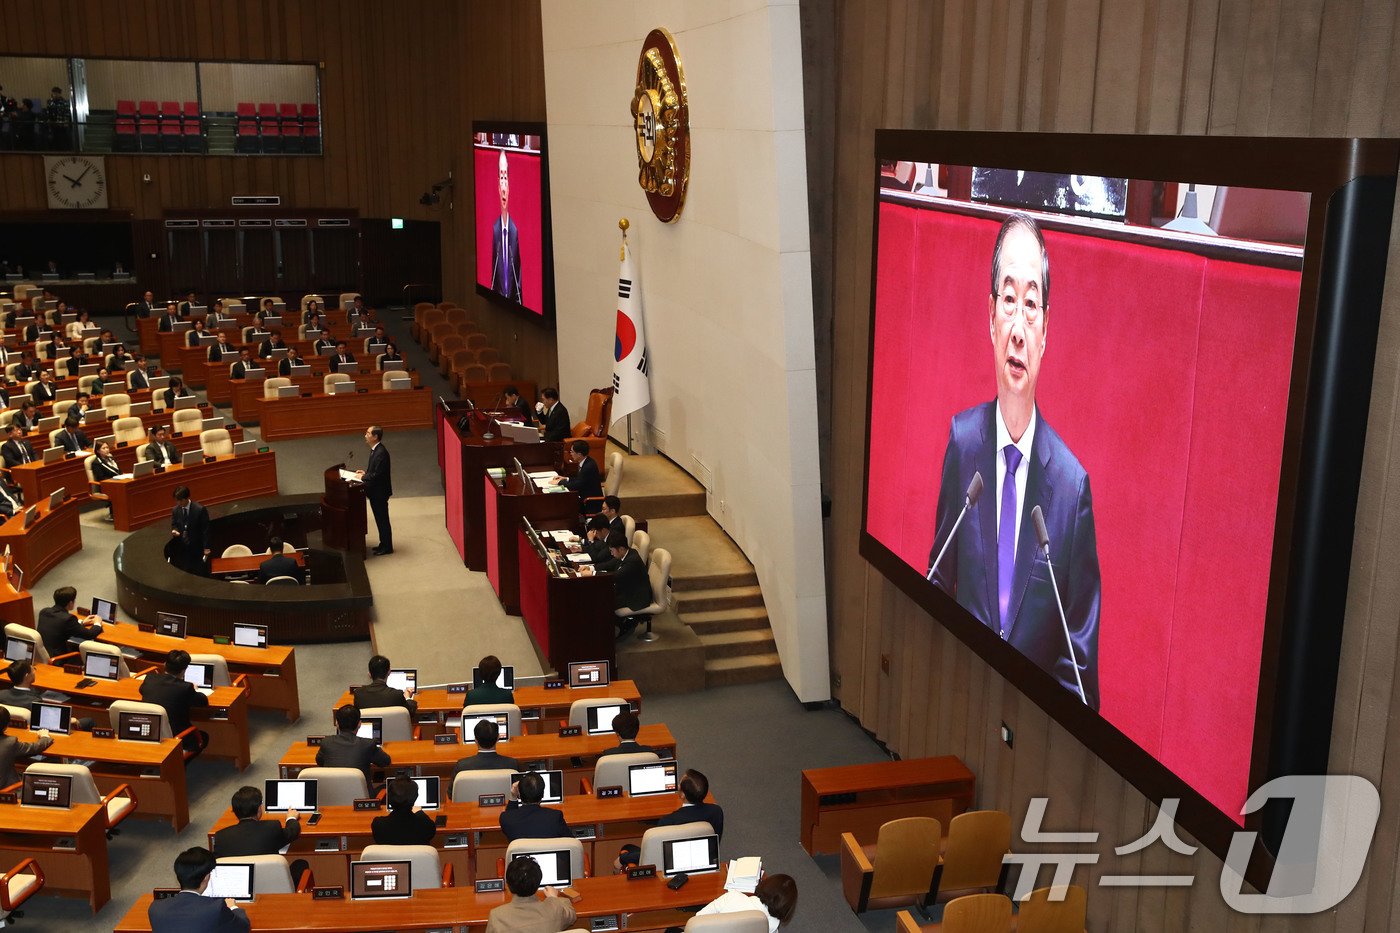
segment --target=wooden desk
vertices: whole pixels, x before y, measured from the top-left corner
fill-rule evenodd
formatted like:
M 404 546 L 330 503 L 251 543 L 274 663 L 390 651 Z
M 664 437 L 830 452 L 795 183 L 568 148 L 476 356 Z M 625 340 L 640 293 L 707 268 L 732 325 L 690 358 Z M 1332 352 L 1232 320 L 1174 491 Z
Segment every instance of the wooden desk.
M 54 743 L 43 753 L 46 757 L 92 763 L 89 767 L 99 788 L 104 794 L 124 783 L 130 784 L 137 799 L 136 814 L 168 820 L 177 832 L 189 822 L 187 785 L 183 751 L 180 742 L 172 738 L 157 743 L 94 738 L 90 732 L 76 732 L 69 736 L 53 735 Z M 36 734 L 26 731 L 15 733 L 22 741 L 35 741 Z
M 179 485 L 189 486 L 193 499 L 206 506 L 262 496 L 276 495 L 278 491 L 275 451 L 238 456 L 223 456 L 211 463 L 202 463 L 188 467 L 178 466 L 168 467 L 164 471 L 129 479 L 104 480 L 100 488 L 111 500 L 115 529 L 129 531 L 169 518 L 174 501 L 173 492 Z
M 269 441 L 324 435 L 361 433 L 367 425 L 379 425 L 387 431 L 429 428 L 432 424 L 433 394 L 420 386 L 407 391 L 374 389 L 339 395 L 314 394 L 309 397 L 258 399 L 256 405 L 263 438 Z
M 514 690 L 514 703 L 522 709 L 522 715 L 534 714 L 533 718 L 566 720 L 572 703 L 578 700 L 611 697 L 625 698 L 634 709 L 641 710 L 641 695 L 633 680 L 617 680 L 604 687 L 546 689 L 541 686 L 517 686 Z M 464 694 L 450 692 L 444 688 L 429 688 L 417 691 L 414 696 L 420 716 L 435 714 L 441 718 L 459 713 L 464 706 Z M 332 708 L 332 711 L 342 705 L 353 704 L 353 695 L 347 689 Z
M 7 576 L 0 574 L 0 618 L 8 622 L 12 621 L 34 628 L 36 624 L 31 591 L 27 589 L 17 590 L 10 585 Z
M 516 531 L 521 614 L 537 650 L 556 670 L 565 671 L 569 662 L 606 659 L 616 671 L 616 648 L 614 623 L 615 579 L 610 573 L 582 576 L 554 574 L 521 528 Z
M 209 734 L 209 744 L 203 754 L 209 757 L 230 759 L 240 771 L 246 769 L 250 762 L 250 749 L 248 723 L 248 691 L 244 686 L 216 687 L 208 697 L 209 707 L 190 711 L 193 724 Z M 78 688 L 77 683 L 83 678 L 81 672 L 70 672 L 58 666 L 39 664 L 34 666 L 36 690 L 55 690 L 69 695 L 71 704 L 102 721 L 110 720 L 108 708 L 114 700 L 144 701 L 140 694 L 140 681 L 135 677 L 113 681 L 99 680 L 93 687 Z
M 536 529 L 566 529 L 578 523 L 580 497 L 574 492 L 546 493 L 540 491 L 524 492 L 527 479 L 512 474 L 498 480 L 488 474 L 483 477 L 485 505 L 486 565 L 487 579 L 508 615 L 520 614 L 520 552 L 516 540 L 522 529 L 522 520 L 528 518 Z
M 490 910 L 509 900 L 509 893 L 476 894 L 473 887 L 458 880 L 458 887 L 421 890 L 408 899 L 381 902 L 344 900 L 313 900 L 305 894 L 262 895 L 244 906 L 253 929 L 263 933 L 291 933 L 301 931 L 391 930 L 402 931 L 446 930 L 479 933 L 485 928 Z M 621 929 L 621 915 L 629 915 L 626 929 L 635 933 L 685 925 L 682 909 L 703 906 L 723 893 L 724 871 L 693 876 L 680 890 L 670 890 L 662 877 L 637 881 L 614 875 L 576 880 L 573 886 L 582 897 L 573 905 L 583 927 L 588 928 L 591 917 L 612 917 Z M 148 915 L 152 894 L 143 894 L 114 928 L 115 933 L 140 933 L 151 930 Z
M 0 553 L 8 545 L 11 549 L 15 561 L 24 572 L 24 586 L 30 587 L 61 561 L 82 549 L 82 541 L 79 519 L 78 501 L 70 497 L 51 510 L 46 498 L 38 502 L 39 517 L 25 530 L 23 513 L 18 513 L 0 524 Z
M 211 558 L 210 565 L 210 571 L 212 575 L 219 576 L 257 573 L 262 563 L 269 559 L 272 555 L 264 553 L 246 556 L 224 557 Z M 290 556 L 299 567 L 305 568 L 306 562 L 303 553 L 298 551 L 284 556 Z
M 938 818 L 946 830 L 951 818 L 973 807 L 976 777 L 955 755 L 898 761 L 890 761 L 802 771 L 801 779 L 801 845 L 810 854 L 837 853 L 842 832 L 852 832 L 862 844 L 875 843 L 880 825 L 890 820 L 917 815 Z
M 98 804 L 75 804 L 70 809 L 12 805 L 0 805 L 0 857 L 7 866 L 31 857 L 38 859 L 45 876 L 44 892 L 86 898 L 95 914 L 111 898 L 105 816 Z
M 263 399 L 264 388 L 261 380 L 246 380 L 230 380 L 233 418 L 243 424 L 257 423 L 262 416 L 258 401 Z M 289 377 L 302 393 L 308 392 L 318 395 L 324 394 L 324 370 L 318 375 Z M 350 374 L 357 389 L 381 390 L 383 372 L 359 372 Z M 409 371 L 415 389 L 420 384 L 418 371 Z
M 249 705 L 254 708 L 282 711 L 290 723 L 300 718 L 298 675 L 294 649 L 289 646 L 271 645 L 263 649 L 216 643 L 212 639 L 193 635 L 180 639 L 143 630 L 135 624 L 104 625 L 99 641 L 139 651 L 145 657 L 163 660 L 171 651 L 182 649 L 194 654 L 216 654 L 225 658 L 231 675 L 244 674 L 249 693 Z

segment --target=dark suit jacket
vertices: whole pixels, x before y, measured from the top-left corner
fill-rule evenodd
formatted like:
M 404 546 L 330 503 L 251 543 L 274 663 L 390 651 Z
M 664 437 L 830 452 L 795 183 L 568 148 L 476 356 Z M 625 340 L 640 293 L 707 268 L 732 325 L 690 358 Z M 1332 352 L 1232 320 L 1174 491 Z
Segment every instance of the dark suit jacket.
M 569 437 L 572 429 L 568 411 L 560 401 L 554 405 L 543 418 L 544 431 L 542 439 L 546 442 L 555 442 L 562 441 Z
M 195 394 L 187 387 L 183 387 L 179 395 L 176 395 L 176 391 L 173 387 L 165 389 L 164 396 L 166 407 L 171 409 L 175 409 L 175 399 L 179 398 L 191 397 Z
M 1043 552 L 1039 547 L 1031 517 L 1034 506 L 1042 508 L 1050 540 L 1052 558 L 1088 706 L 1099 709 L 1097 654 L 1101 588 L 1089 476 L 1068 447 L 1039 412 L 1028 469 L 1006 632 L 1000 633 L 997 560 L 995 400 L 958 413 L 953 419 L 943 466 L 937 514 L 937 531 L 930 556 L 931 564 L 962 506 L 972 474 L 979 470 L 988 485 L 960 528 L 933 579 L 974 616 L 1075 694 L 1078 690 Z
M 313 347 L 315 354 L 320 355 L 324 349 L 329 349 L 334 350 L 336 345 L 336 341 L 328 336 L 324 336 L 319 338 L 313 343 Z
M 10 735 L 2 735 L 0 739 L 0 780 L 5 781 L 4 786 L 8 786 L 19 780 L 14 765 L 17 759 L 31 756 L 40 752 L 49 745 L 51 741 L 22 742 Z
M 334 355 L 329 358 L 329 371 L 333 373 L 339 373 L 342 366 L 352 373 L 357 369 L 354 355 L 348 352 L 342 355 Z
M 220 362 L 222 359 L 222 354 L 225 349 L 234 350 L 231 344 L 222 346 L 216 342 L 210 345 L 207 351 L 207 359 L 211 362 Z
M 260 564 L 258 577 L 259 583 L 264 584 L 275 577 L 282 576 L 292 576 L 300 583 L 305 584 L 305 570 L 291 557 L 284 554 L 275 554 Z
M 306 365 L 305 360 L 300 360 L 295 362 L 288 356 L 278 361 L 278 372 L 279 376 L 287 377 L 291 377 L 291 369 L 293 365 Z
M 133 370 L 133 375 L 129 383 L 130 388 L 134 390 L 149 388 L 149 380 L 144 370 L 138 369 Z
M 258 365 L 252 365 L 251 361 L 247 363 L 240 359 L 233 362 L 230 367 L 230 378 L 237 379 L 241 379 L 245 378 L 249 368 L 263 368 Z
M 603 493 L 601 475 L 596 462 L 591 456 L 586 456 L 579 464 L 575 476 L 567 479 L 563 485 L 575 492 L 582 498 L 597 497 L 602 497 Z M 594 502 L 593 507 L 595 511 L 600 506 Z
M 499 823 L 508 840 L 565 837 L 573 836 L 561 811 L 536 804 L 525 804 L 518 802 L 513 802 L 500 814 Z
M 395 707 L 404 707 L 409 711 L 410 719 L 417 715 L 417 702 L 406 698 L 401 690 L 389 687 L 384 682 L 377 681 L 353 688 L 352 693 L 355 706 L 360 709 Z
M 159 442 L 151 441 L 148 446 L 146 452 L 146 458 L 161 464 L 172 464 L 179 463 L 181 459 L 180 453 L 172 442 Z M 164 458 L 160 457 L 163 452 Z
M 162 706 L 166 711 L 172 732 L 177 734 L 191 726 L 190 710 L 194 708 L 207 708 L 209 704 L 208 698 L 197 691 L 193 685 L 162 670 L 150 672 L 141 682 L 140 693 L 143 701 Z
M 156 313 L 156 306 L 143 300 L 135 302 L 136 310 L 136 316 L 140 318 L 149 318 L 152 314 Z
M 615 609 L 627 608 L 637 610 L 647 607 L 652 603 L 652 592 L 646 566 L 636 550 L 630 548 L 615 572 Z
M 651 752 L 659 755 L 661 754 L 656 748 L 639 744 L 635 740 L 625 741 L 620 741 L 618 745 L 603 751 L 599 753 L 599 757 L 616 754 L 637 754 Z
M 493 226 L 492 239 L 492 290 L 518 303 L 523 303 L 522 289 L 520 276 L 521 266 L 517 227 L 511 219 L 506 219 L 507 229 L 503 244 L 501 217 L 498 217 Z
M 271 358 L 273 349 L 282 349 L 286 348 L 285 342 L 280 340 L 275 343 L 270 339 L 266 339 L 260 345 L 257 354 L 258 357 L 264 359 Z
M 271 819 L 250 819 L 242 820 L 215 833 L 213 850 L 216 858 L 278 854 L 279 850 L 298 837 L 301 831 L 300 820 L 288 820 L 285 824 Z
M 153 933 L 245 933 L 251 929 L 248 917 L 241 907 L 230 909 L 223 899 L 205 897 L 194 891 L 183 891 L 175 896 L 152 902 L 148 909 L 148 916 Z
M 715 831 L 718 836 L 722 838 L 724 826 L 724 816 L 722 808 L 718 804 L 708 803 L 702 803 L 697 805 L 685 804 L 672 813 L 661 818 L 658 822 L 659 826 L 680 825 L 690 822 L 701 821 L 708 822 Z
M 177 504 L 172 510 L 172 530 L 180 531 L 180 541 L 192 553 L 199 553 L 202 557 L 202 551 L 209 548 L 209 517 L 206 507 L 191 499 L 188 505 L 188 518 L 183 517 L 181 507 Z
M 10 706 L 26 710 L 31 709 L 33 704 L 40 701 L 40 695 L 37 691 L 11 686 L 0 691 L 0 705 Z
M 74 649 L 69 645 L 69 638 L 78 638 L 84 640 L 95 639 L 100 633 L 100 628 L 83 624 L 79 619 L 63 607 L 49 606 L 40 612 L 37 621 L 37 627 L 45 647 L 51 658 Z
M 391 810 L 388 814 L 373 819 L 371 823 L 372 837 L 375 844 L 384 845 L 429 845 L 436 834 L 436 826 L 433 818 L 423 811 L 414 811 L 410 808 Z
M 7 440 L 0 447 L 0 457 L 7 468 L 26 462 L 32 462 L 39 458 L 28 440 L 22 439 L 18 441 Z M 28 455 L 27 461 L 21 450 Z
M 514 704 L 513 691 L 502 688 L 493 684 L 485 685 L 470 688 L 466 695 L 464 706 L 483 704 Z
M 453 781 L 457 774 L 467 771 L 486 770 L 511 770 L 517 772 L 522 771 L 520 762 L 516 759 L 501 755 L 493 749 L 489 751 L 482 750 L 473 755 L 459 759 L 454 769 Z
M 90 450 L 92 445 L 90 440 L 82 429 L 76 429 L 71 432 L 64 430 L 57 435 L 57 441 L 66 451 L 71 453 L 81 450 Z
M 201 332 L 192 329 L 186 332 L 184 340 L 186 347 L 194 347 L 199 346 L 200 342 Z M 207 330 L 202 333 L 208 333 Z
M 93 460 L 93 477 L 99 481 L 113 478 L 121 474 L 123 471 L 118 461 L 112 459 L 104 461 L 101 457 Z
M 362 480 L 368 498 L 387 498 L 393 495 L 391 471 L 391 458 L 386 446 L 381 442 L 371 450 Z
M 56 396 L 56 390 L 53 384 L 46 384 L 42 382 L 37 382 L 31 389 L 30 394 L 33 401 L 38 405 L 53 401 Z
M 158 325 L 158 332 L 173 332 L 173 326 L 178 317 L 174 317 L 166 313 L 162 313 Z
M 390 756 L 371 740 L 351 734 L 337 733 L 325 736 L 316 756 L 316 765 L 324 767 L 336 767 L 359 768 L 364 774 L 368 783 L 371 779 L 370 766 L 383 768 L 389 766 L 391 762 Z

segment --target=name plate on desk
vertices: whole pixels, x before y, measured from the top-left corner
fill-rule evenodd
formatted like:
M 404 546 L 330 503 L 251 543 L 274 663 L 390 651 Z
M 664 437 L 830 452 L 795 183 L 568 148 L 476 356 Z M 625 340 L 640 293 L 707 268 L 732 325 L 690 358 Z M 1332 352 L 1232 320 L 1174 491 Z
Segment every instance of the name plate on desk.
M 622 786 L 601 786 L 596 789 L 596 795 L 597 799 L 605 799 L 620 798 L 624 795 Z
M 93 738 L 106 739 L 114 738 L 114 730 L 111 728 L 94 727 L 91 732 Z
M 633 880 L 653 878 L 656 876 L 656 865 L 643 865 L 641 866 L 629 867 L 626 871 L 628 881 Z
M 479 806 L 486 807 L 501 807 L 505 806 L 506 798 L 506 794 L 483 794 L 478 797 Z M 11 794 L 9 796 L 13 797 L 15 795 Z
M 582 732 L 582 726 L 567 726 L 565 727 L 561 727 L 558 734 L 560 738 L 581 736 Z
M 468 685 L 464 683 L 458 684 L 449 684 L 446 691 L 450 694 L 465 694 L 468 690 Z
M 326 886 L 313 886 L 312 891 L 313 895 L 313 899 L 343 899 L 344 895 L 344 887 L 341 885 L 328 885 Z
M 17 794 L 13 792 L 6 793 L 0 793 L 0 805 L 7 804 L 17 804 L 18 801 Z
M 354 811 L 380 811 L 383 807 L 383 801 L 376 798 L 360 798 L 353 801 L 353 807 Z
M 565 681 L 561 679 L 556 680 L 546 680 L 543 684 L 543 688 L 548 690 L 555 689 L 561 689 L 565 687 Z
M 488 893 L 496 893 L 505 891 L 505 884 L 504 879 L 483 879 L 475 881 L 475 893 L 479 894 Z
M 324 736 L 306 736 L 306 745 L 309 747 L 318 747 L 322 746 Z
M 454 731 L 447 733 L 439 733 L 434 735 L 433 739 L 436 746 L 450 745 L 454 745 L 458 744 L 458 736 Z
M 173 897 L 179 893 L 180 888 L 157 888 L 152 890 L 153 900 L 159 901 Z

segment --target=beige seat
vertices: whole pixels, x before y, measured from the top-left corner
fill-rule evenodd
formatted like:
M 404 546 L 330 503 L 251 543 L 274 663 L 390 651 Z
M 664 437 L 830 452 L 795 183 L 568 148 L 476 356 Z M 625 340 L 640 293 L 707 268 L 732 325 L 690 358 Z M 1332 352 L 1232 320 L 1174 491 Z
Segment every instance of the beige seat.
M 628 707 L 629 703 L 626 699 L 614 696 L 607 696 L 603 697 L 593 697 L 573 701 L 569 707 L 568 726 L 587 728 L 587 711 L 592 708 L 618 706 Z
M 51 354 L 52 344 L 52 340 L 36 342 L 34 346 L 36 358 L 40 360 L 48 360 L 52 358 Z
M 279 585 L 300 585 L 300 581 L 296 577 L 288 575 L 280 575 L 269 578 L 265 585 L 270 586 Z
M 715 834 L 715 828 L 707 821 L 693 821 L 687 823 L 651 827 L 644 832 L 640 845 L 640 860 L 637 864 L 662 866 L 663 862 L 663 842 L 692 838 Z
M 5 713 L 8 717 L 8 721 L 12 724 L 17 721 L 22 723 L 22 728 L 27 729 L 30 727 L 32 709 L 5 704 L 0 704 L 0 713 Z
M 1084 888 L 1076 885 L 1043 887 L 1033 891 L 1021 900 L 1016 920 L 1016 933 L 1084 933 L 1086 926 L 1086 893 Z
M 356 292 L 344 292 L 339 294 L 338 307 L 342 309 L 348 308 L 361 293 Z
M 513 772 L 507 769 L 483 769 L 458 772 L 453 780 L 450 793 L 451 799 L 456 802 L 476 802 L 481 795 L 490 794 L 509 794 Z
M 92 385 L 97 381 L 98 377 L 95 373 L 92 375 L 80 376 L 78 380 L 79 393 L 90 393 L 92 389 Z
M 444 866 L 438 849 L 431 845 L 388 845 L 376 844 L 365 847 L 360 859 L 366 861 L 382 861 L 405 860 L 410 861 L 410 890 L 414 891 L 454 886 L 454 873 L 452 864 Z
M 132 417 L 128 416 L 119 418 L 111 424 L 115 445 L 124 444 L 128 445 L 142 443 L 147 439 L 147 433 L 143 420 L 139 417 Z
M 684 928 L 685 933 L 768 933 L 769 927 L 768 915 L 764 911 L 752 910 L 692 917 Z
M 64 418 L 68 410 L 76 405 L 76 400 L 67 400 L 57 401 L 53 404 L 52 415 L 56 417 Z
M 323 377 L 323 390 L 327 395 L 333 392 L 332 386 L 337 383 L 353 382 L 352 376 L 346 373 L 329 373 Z
M 290 542 L 282 542 L 281 554 L 295 554 L 297 548 Z M 270 547 L 261 552 L 270 556 L 272 552 Z
M 1009 813 L 993 810 L 964 812 L 951 820 L 934 886 L 935 899 L 942 901 L 968 894 L 989 892 L 1000 887 L 1005 869 L 1003 857 L 1009 852 L 1011 836 L 1011 821 Z
M 385 390 L 412 390 L 412 376 L 408 373 L 401 371 L 389 371 L 383 373 L 382 380 L 382 388 Z
M 4 635 L 8 638 L 14 638 L 28 642 L 31 646 L 33 659 L 39 663 L 46 664 L 50 663 L 50 657 L 42 640 L 35 629 L 19 623 L 4 623 Z
M 620 487 L 623 475 L 625 459 L 621 453 L 613 452 L 606 457 L 606 471 L 603 484 L 604 494 L 616 496 L 620 495 Z
M 176 435 L 195 432 L 201 429 L 203 414 L 198 408 L 177 409 L 172 416 L 172 429 Z
M 278 390 L 282 387 L 292 385 L 292 380 L 287 377 L 279 377 L 268 377 L 263 383 L 263 397 L 267 399 L 273 399 L 278 397 Z
M 253 342 L 253 338 L 252 336 L 257 330 L 256 325 L 250 325 L 242 328 L 241 337 L 241 342 L 247 344 Z
M 21 906 L 44 887 L 45 879 L 42 868 L 34 858 L 26 858 L 0 876 L 0 925 L 5 925 L 8 918 L 15 914 Z
M 101 406 L 108 414 L 123 418 L 129 414 L 132 402 L 130 394 L 114 393 L 102 396 Z
M 210 457 L 232 455 L 234 451 L 234 445 L 229 431 L 225 428 L 215 428 L 203 431 L 200 435 L 200 445 L 205 457 Z
M 118 679 L 126 679 L 132 676 L 124 655 L 116 646 L 92 640 L 86 640 L 79 643 L 78 650 L 81 667 L 85 670 L 87 669 L 87 660 L 90 655 L 101 655 L 116 658 L 118 662 Z
M 70 801 L 74 804 L 87 804 L 100 806 L 104 810 L 108 838 L 114 834 L 117 826 L 137 810 L 137 797 L 129 784 L 121 784 L 105 796 L 101 794 L 88 767 L 78 764 L 66 764 L 43 762 L 34 762 L 26 769 L 26 773 L 51 776 L 65 776 L 71 779 Z
M 138 462 L 146 460 L 146 454 L 149 448 L 150 444 L 149 442 L 143 442 L 136 447 L 135 455 Z
M 252 887 L 254 895 L 271 894 L 295 894 L 297 890 L 292 878 L 289 863 L 283 855 L 257 855 L 255 856 L 236 856 L 216 859 L 218 864 L 250 864 L 254 866 Z
M 608 787 L 619 786 L 625 789 L 628 785 L 629 767 L 633 765 L 653 763 L 661 759 L 655 752 L 640 752 L 613 754 L 599 757 L 596 763 L 591 781 L 584 779 L 582 783 L 583 793 L 592 795 L 598 787 Z
M 938 820 L 926 817 L 911 817 L 887 822 L 881 826 L 874 846 L 862 847 L 850 832 L 841 835 L 840 858 L 843 896 L 857 914 L 872 909 L 884 909 L 925 904 L 931 899 L 938 862 L 942 827 Z
M 325 767 L 309 767 L 301 770 L 297 777 L 303 780 L 317 780 L 318 806 L 351 806 L 355 799 L 361 799 L 369 796 L 367 783 L 363 772 L 357 768 Z
M 327 309 L 326 302 L 323 296 L 316 294 L 308 294 L 302 296 L 300 303 L 300 309 L 303 314 L 308 309 L 309 303 L 313 300 L 317 302 L 319 309 L 323 312 Z
M 101 487 L 99 482 L 96 478 L 93 470 L 93 466 L 97 458 L 94 454 L 84 458 L 83 465 L 86 476 L 89 486 L 89 495 L 94 499 L 101 501 L 109 501 L 109 497 L 101 492 Z
M 635 533 L 636 529 L 636 524 L 634 519 L 629 515 L 621 515 L 624 529 L 624 535 L 626 540 L 630 541 Z
M 625 607 L 615 610 L 615 615 L 619 618 L 643 618 L 646 623 L 646 630 L 638 636 L 639 641 L 647 642 L 656 641 L 659 637 L 653 630 L 654 618 L 668 610 L 671 602 L 670 577 L 671 554 L 666 549 L 657 548 L 651 551 L 651 560 L 648 566 L 648 576 L 652 592 L 652 602 L 647 606 L 640 609 L 632 609 Z M 645 532 L 634 532 L 634 539 Z
M 380 718 L 382 722 L 382 742 L 413 741 L 417 736 L 407 708 L 399 706 L 393 707 L 377 707 L 360 709 L 362 718 Z
M 535 839 L 518 839 L 511 842 L 507 847 L 505 860 L 507 864 L 516 857 L 525 854 L 566 850 L 570 853 L 570 872 L 572 880 L 577 880 L 586 876 L 586 869 L 582 842 L 573 836 Z
M 639 529 L 633 533 L 631 544 L 632 548 L 636 550 L 644 563 L 648 563 L 651 552 L 651 544 L 649 534 L 643 530 Z
M 0 411 L 0 431 L 7 430 L 11 421 L 18 412 L 16 409 L 4 409 Z
M 58 436 L 63 432 L 63 428 L 59 427 L 48 432 L 48 448 L 59 447 Z
M 465 706 L 462 711 L 463 717 L 478 716 L 505 712 L 508 716 L 508 737 L 517 737 L 521 735 L 521 717 L 520 706 L 513 704 L 476 704 Z
M 212 687 L 224 687 L 231 686 L 233 682 L 228 667 L 227 660 L 224 656 L 217 654 L 202 654 L 192 653 L 190 657 L 191 663 L 212 664 Z
M 119 717 L 122 712 L 141 713 L 160 717 L 161 726 L 160 735 L 161 740 L 172 738 L 183 740 L 197 732 L 196 727 L 192 726 L 174 735 L 165 709 L 157 704 L 126 700 L 114 700 L 108 708 L 109 719 L 112 727 L 116 727 L 119 722 Z M 197 751 L 185 749 L 182 756 L 187 761 L 196 755 Z
M 252 556 L 252 550 L 248 546 L 241 544 L 234 544 L 226 547 L 222 553 L 222 558 L 243 557 Z

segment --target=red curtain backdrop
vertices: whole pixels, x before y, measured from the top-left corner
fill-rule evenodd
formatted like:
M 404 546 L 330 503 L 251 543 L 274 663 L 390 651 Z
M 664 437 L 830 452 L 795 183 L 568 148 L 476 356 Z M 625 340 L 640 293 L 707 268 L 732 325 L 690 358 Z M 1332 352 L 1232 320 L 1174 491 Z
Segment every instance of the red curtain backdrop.
M 541 160 L 539 156 L 506 150 L 509 179 L 509 216 L 517 227 L 521 260 L 522 296 L 524 307 L 537 314 L 543 314 L 543 234 Z M 499 148 L 474 148 L 476 251 L 476 281 L 484 287 L 491 288 L 493 227 L 500 216 L 498 178 Z
M 1228 814 L 1237 815 L 1246 796 L 1264 619 L 1297 312 L 1300 274 L 1071 233 L 1046 234 L 1051 273 L 1046 343 L 1037 392 L 1039 414 L 1061 434 L 1090 475 L 1102 578 L 1099 660 L 1102 715 Z M 880 214 L 867 531 L 922 574 L 933 542 L 940 470 L 953 414 L 995 397 L 996 383 L 987 311 L 996 221 L 884 202 Z

